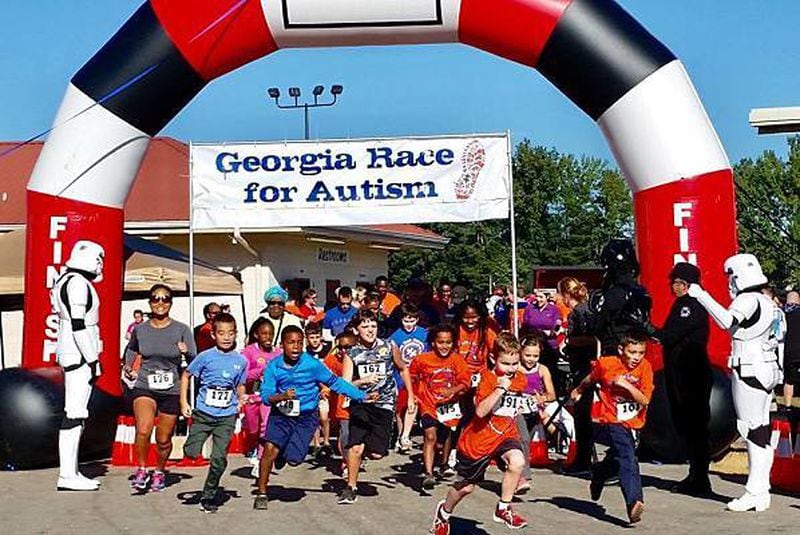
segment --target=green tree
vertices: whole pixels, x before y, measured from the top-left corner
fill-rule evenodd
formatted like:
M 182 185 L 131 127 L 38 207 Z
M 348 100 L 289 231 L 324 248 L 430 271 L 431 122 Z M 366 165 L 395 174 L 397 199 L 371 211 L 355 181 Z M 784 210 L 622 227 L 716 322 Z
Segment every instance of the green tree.
M 734 174 L 736 182 L 738 233 L 741 250 L 757 255 L 769 280 L 777 286 L 782 287 L 800 282 L 800 138 L 794 137 L 788 140 L 788 158 L 784 160 L 772 151 L 765 151 L 756 160 L 744 159 L 734 166 Z
M 599 159 L 564 155 L 555 150 L 531 145 L 527 139 L 516 147 L 513 159 L 518 265 L 518 277 L 521 284 L 529 284 L 534 265 L 594 265 L 603 245 L 609 238 L 632 234 L 631 193 L 618 173 L 607 168 L 606 163 Z M 490 276 L 494 283 L 508 284 L 511 280 L 510 254 L 511 236 L 507 219 L 461 224 L 430 224 L 424 226 L 450 239 L 449 245 L 443 251 L 400 251 L 390 257 L 390 274 L 395 285 L 403 286 L 410 277 L 422 277 L 434 283 L 444 280 L 462 283 L 477 292 L 488 292 Z

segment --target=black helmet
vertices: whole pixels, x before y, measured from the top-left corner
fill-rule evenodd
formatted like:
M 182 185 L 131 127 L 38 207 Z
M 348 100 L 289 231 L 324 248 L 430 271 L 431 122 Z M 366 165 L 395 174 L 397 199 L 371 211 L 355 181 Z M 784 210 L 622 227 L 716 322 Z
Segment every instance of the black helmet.
M 602 251 L 600 257 L 600 263 L 604 269 L 611 273 L 618 274 L 629 274 L 633 276 L 638 276 L 640 268 L 633 243 L 628 239 L 611 239 L 605 246 Z

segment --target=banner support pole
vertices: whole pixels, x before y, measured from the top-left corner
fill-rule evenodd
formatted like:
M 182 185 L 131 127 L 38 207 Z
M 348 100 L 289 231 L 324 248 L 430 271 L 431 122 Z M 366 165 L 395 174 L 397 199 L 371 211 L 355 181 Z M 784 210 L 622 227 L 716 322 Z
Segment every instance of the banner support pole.
M 511 133 L 508 129 L 506 133 L 508 165 L 507 181 L 509 193 L 510 229 L 511 244 L 512 296 L 513 302 L 512 309 L 513 333 L 517 338 L 519 335 L 519 323 L 517 315 L 518 297 L 517 262 L 516 240 L 515 217 L 514 191 L 513 184 L 513 167 L 511 137 Z
M 194 328 L 194 230 L 194 208 L 193 203 L 194 197 L 193 178 L 193 150 L 192 143 L 190 140 L 189 153 L 189 192 L 189 287 L 189 321 L 190 329 Z M 195 382 L 193 376 L 190 381 L 189 403 L 193 409 L 195 405 Z

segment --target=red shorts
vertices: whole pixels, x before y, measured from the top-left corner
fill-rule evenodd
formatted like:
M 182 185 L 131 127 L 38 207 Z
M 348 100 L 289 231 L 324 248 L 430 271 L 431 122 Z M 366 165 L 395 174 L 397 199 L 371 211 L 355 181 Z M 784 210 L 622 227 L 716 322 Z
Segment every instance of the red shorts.
M 397 398 L 396 407 L 396 413 L 402 416 L 406 411 L 408 407 L 408 390 L 404 388 L 399 390 Z

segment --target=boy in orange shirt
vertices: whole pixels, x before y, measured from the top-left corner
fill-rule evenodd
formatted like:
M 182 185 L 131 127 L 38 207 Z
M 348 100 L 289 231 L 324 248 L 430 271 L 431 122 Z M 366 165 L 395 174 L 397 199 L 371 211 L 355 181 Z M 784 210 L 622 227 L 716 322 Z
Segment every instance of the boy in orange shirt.
M 349 440 L 349 398 L 340 395 L 326 388 L 321 391 L 327 399 L 330 410 L 330 420 L 339 426 L 338 447 L 339 452 L 342 457 L 341 470 L 346 478 L 345 445 Z M 341 377 L 343 373 L 343 357 L 357 342 L 356 335 L 347 330 L 336 336 L 336 344 L 330 353 L 324 358 L 323 363 L 334 375 Z
M 503 333 L 498 335 L 493 346 L 494 369 L 483 371 L 475 395 L 475 415 L 463 429 L 458 443 L 456 468 L 459 478 L 450 489 L 445 500 L 438 503 L 430 533 L 437 535 L 448 535 L 450 531 L 449 518 L 460 501 L 473 492 L 476 484 L 482 480 L 491 461 L 495 460 L 499 468 L 504 471 L 501 489 L 501 498 L 494 512 L 493 520 L 512 529 L 523 529 L 528 523 L 512 510 L 510 503 L 525 464 L 523 451 L 515 419 L 522 409 L 523 395 L 527 382 L 525 376 L 519 371 L 520 361 L 520 344 L 511 334 Z
M 594 424 L 594 441 L 609 446 L 609 451 L 603 461 L 594 466 L 590 486 L 591 498 L 596 501 L 600 498 L 605 481 L 615 474 L 619 475 L 620 485 L 626 504 L 630 524 L 640 521 L 644 509 L 643 494 L 636 449 L 638 440 L 638 432 L 645 424 L 647 407 L 650 401 L 653 389 L 653 370 L 645 357 L 649 336 L 643 331 L 633 330 L 622 336 L 618 356 L 602 357 L 593 363 L 592 371 L 571 393 L 572 400 L 577 401 L 590 385 L 596 384 L 600 385 L 599 398 L 592 407 L 592 417 Z
M 443 462 L 440 473 L 442 479 L 456 475 L 446 462 L 450 454 L 452 435 L 461 417 L 459 399 L 468 389 L 470 377 L 466 364 L 455 351 L 455 342 L 457 334 L 454 326 L 441 324 L 428 330 L 427 343 L 433 350 L 420 354 L 411 362 L 410 373 L 417 397 L 420 422 L 424 432 L 423 459 L 425 470 L 425 477 L 422 484 L 423 489 L 430 490 L 435 486 L 436 480 L 433 473 L 436 450 L 441 450 Z

